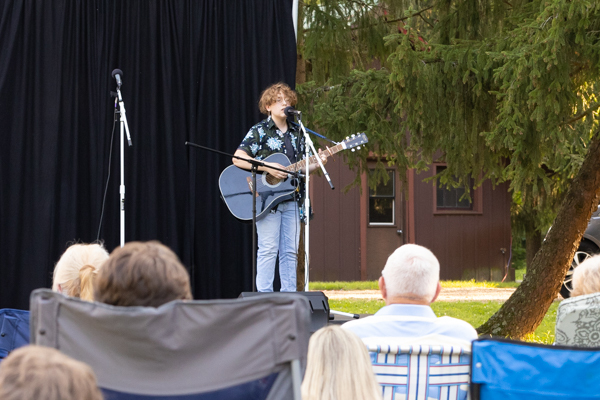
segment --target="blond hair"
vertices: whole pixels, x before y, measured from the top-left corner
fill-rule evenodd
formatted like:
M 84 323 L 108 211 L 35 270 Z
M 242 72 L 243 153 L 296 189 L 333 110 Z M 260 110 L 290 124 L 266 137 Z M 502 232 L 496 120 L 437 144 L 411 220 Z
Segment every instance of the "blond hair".
M 573 270 L 572 285 L 573 289 L 571 295 L 571 297 L 600 292 L 600 254 L 587 259 Z
M 135 306 L 158 307 L 168 302 L 179 299 L 184 300 L 192 299 L 189 275 L 177 256 L 171 249 L 157 241 L 135 242 L 126 243 L 124 247 L 115 249 L 99 272 L 94 284 L 94 297 L 95 301 L 117 306 Z
M 73 359 L 52 348 L 30 345 L 14 350 L 0 365 L 0 399 L 7 400 L 25 400 L 34 399 L 57 400 L 102 400 L 103 396 L 97 385 L 95 374 L 89 366 Z
M 295 92 L 286 84 L 281 82 L 271 85 L 262 92 L 259 102 L 259 109 L 262 114 L 269 115 L 269 111 L 265 108 L 275 103 L 279 94 L 283 95 L 288 101 L 288 106 L 295 106 L 297 102 L 297 97 Z
M 306 372 L 301 386 L 302 400 L 381 400 L 382 396 L 381 389 L 375 378 L 371 362 L 366 347 L 357 335 L 351 332 L 333 325 L 319 330 L 312 335 L 309 343 Z
M 72 245 L 65 251 L 57 263 L 54 270 L 53 277 L 53 284 L 52 289 L 73 297 L 79 297 L 84 300 L 92 301 L 93 297 L 93 282 L 97 272 L 101 266 L 109 257 L 108 253 L 101 244 L 86 244 L 82 243 Z

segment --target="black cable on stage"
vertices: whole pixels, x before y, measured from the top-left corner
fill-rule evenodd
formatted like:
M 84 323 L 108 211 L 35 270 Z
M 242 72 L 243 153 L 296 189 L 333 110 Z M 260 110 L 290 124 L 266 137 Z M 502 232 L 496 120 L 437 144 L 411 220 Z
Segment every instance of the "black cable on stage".
M 99 242 L 105 205 L 106 199 L 111 173 L 112 152 L 113 146 L 115 129 L 117 118 L 118 111 L 116 107 L 117 105 L 117 100 L 115 97 L 115 107 L 111 137 L 109 152 L 108 173 L 105 189 L 103 197 L 101 212 L 97 237 L 97 242 Z

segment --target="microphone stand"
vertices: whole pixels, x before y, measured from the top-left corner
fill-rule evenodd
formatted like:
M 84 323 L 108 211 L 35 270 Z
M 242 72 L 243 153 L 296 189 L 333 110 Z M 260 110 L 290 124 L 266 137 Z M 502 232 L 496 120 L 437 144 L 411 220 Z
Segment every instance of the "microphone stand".
M 305 253 L 305 291 L 309 291 L 309 239 L 310 209 L 309 186 L 309 180 L 310 150 L 315 154 L 315 158 L 326 178 L 332 190 L 334 189 L 334 186 L 310 137 L 301 120 L 301 111 L 296 111 L 299 125 L 304 135 L 305 143 L 305 156 L 307 161 L 306 165 L 305 184 L 305 200 L 304 204 L 305 226 L 305 235 L 304 239 Z M 339 315 L 357 319 L 361 317 L 357 314 L 348 313 L 329 309 L 331 314 Z
M 124 170 L 124 132 L 126 132 L 127 140 L 130 147 L 132 146 L 132 142 L 128 126 L 125 107 L 120 90 L 120 85 L 118 85 L 116 90 L 119 107 L 118 111 L 120 115 L 120 170 L 121 180 L 119 192 L 120 194 L 120 247 L 123 247 L 125 243 L 125 193 Z
M 321 160 L 307 131 L 302 122 L 301 111 L 296 113 L 299 125 L 303 133 L 305 142 L 305 159 L 307 160 L 306 164 L 305 183 L 305 198 L 304 205 L 305 227 L 304 235 L 305 257 L 305 291 L 309 291 L 309 262 L 310 258 L 309 249 L 310 208 L 309 188 L 310 178 L 310 153 L 312 150 L 316 160 L 324 174 L 331 188 L 334 189 L 333 184 Z
M 256 270 L 257 254 L 256 231 L 256 194 L 257 196 L 256 187 L 256 174 L 258 167 L 267 165 L 263 162 L 250 158 L 241 157 L 214 149 L 210 148 L 186 141 L 184 145 L 195 147 L 215 153 L 245 161 L 251 164 L 252 166 L 250 170 L 252 174 L 252 247 L 253 251 L 252 272 L 253 280 L 252 287 L 252 291 L 256 293 Z M 268 166 L 269 168 L 287 173 L 296 177 L 299 178 L 301 174 L 297 171 L 290 171 L 280 168 Z

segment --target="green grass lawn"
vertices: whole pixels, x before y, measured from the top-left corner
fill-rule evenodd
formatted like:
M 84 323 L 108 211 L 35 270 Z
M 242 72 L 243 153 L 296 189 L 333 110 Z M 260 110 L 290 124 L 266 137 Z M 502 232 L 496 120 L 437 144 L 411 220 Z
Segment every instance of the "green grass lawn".
M 475 301 L 449 302 L 440 301 L 432 303 L 432 308 L 437 316 L 449 316 L 467 321 L 476 328 L 482 324 L 498 310 L 502 303 L 497 301 Z M 383 300 L 344 299 L 340 300 L 329 300 L 330 307 L 335 310 L 359 314 L 373 314 L 385 305 Z M 558 303 L 554 301 L 541 324 L 533 334 L 526 338 L 526 341 L 550 344 L 554 342 L 556 316 Z M 310 290 L 378 290 L 377 281 L 369 281 L 365 282 L 314 282 L 310 284 Z M 450 288 L 471 287 L 496 288 L 509 287 L 517 287 L 519 283 L 478 282 L 472 281 L 442 281 L 442 287 Z

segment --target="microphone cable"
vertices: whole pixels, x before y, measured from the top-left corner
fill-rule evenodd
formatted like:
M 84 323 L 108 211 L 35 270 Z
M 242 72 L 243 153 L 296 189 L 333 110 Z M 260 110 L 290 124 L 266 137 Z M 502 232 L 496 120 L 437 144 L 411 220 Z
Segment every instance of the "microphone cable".
M 111 174 L 111 170 L 112 154 L 114 138 L 115 129 L 117 118 L 117 112 L 118 114 L 117 108 L 118 100 L 115 96 L 115 106 L 113 122 L 111 137 L 109 152 L 108 170 L 108 174 L 102 203 L 101 212 L 98 231 L 97 238 L 97 243 L 100 239 L 100 235 L 102 224 L 104 212 L 106 201 L 107 192 Z

